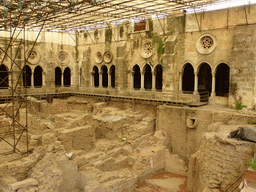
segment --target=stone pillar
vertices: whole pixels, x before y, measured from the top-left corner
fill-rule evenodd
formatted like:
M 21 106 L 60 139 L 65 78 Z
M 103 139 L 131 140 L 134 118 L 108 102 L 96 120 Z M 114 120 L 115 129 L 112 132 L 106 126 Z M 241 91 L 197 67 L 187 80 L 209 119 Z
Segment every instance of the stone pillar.
M 182 82 L 183 72 L 180 72 L 179 75 L 179 91 L 182 91 Z
M 194 94 L 197 94 L 198 92 L 198 73 L 196 72 L 194 72 L 195 77 L 194 86 Z
M 76 84 L 73 82 L 75 81 L 75 77 L 73 72 L 74 71 L 70 72 L 70 88 L 72 84 Z M 73 80 L 72 81 L 72 79 L 73 79 Z
M 99 75 L 99 88 L 102 88 L 102 78 L 103 80 L 102 75 L 103 77 L 103 72 L 100 72 Z
M 152 80 L 152 91 L 155 91 L 156 89 L 156 72 L 155 71 L 151 74 L 153 75 Z
M 144 87 L 144 73 L 146 72 L 142 71 L 141 76 L 141 89 L 139 90 L 145 90 Z
M 34 72 L 32 72 L 31 77 L 31 87 L 34 87 Z
M 111 72 L 109 70 L 108 75 L 108 88 L 111 88 Z
M 216 72 L 214 72 L 216 71 L 212 72 L 212 91 L 211 96 L 216 96 L 215 88 L 216 80 L 215 75 L 216 77 Z
M 42 72 L 42 87 L 46 85 L 45 80 L 45 76 L 46 72 Z

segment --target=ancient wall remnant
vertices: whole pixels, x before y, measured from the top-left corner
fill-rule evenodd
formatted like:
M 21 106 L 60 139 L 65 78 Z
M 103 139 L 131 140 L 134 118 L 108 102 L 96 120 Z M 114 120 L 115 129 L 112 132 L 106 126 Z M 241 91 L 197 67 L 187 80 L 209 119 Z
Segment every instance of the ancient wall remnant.
M 194 164 L 190 162 L 190 171 L 189 180 L 195 183 L 190 182 L 188 186 L 188 190 L 198 191 L 202 191 L 206 187 L 213 189 L 221 189 L 224 191 L 239 179 L 242 179 L 244 172 L 248 166 L 248 159 L 252 158 L 254 153 L 255 144 L 250 142 L 240 141 L 233 139 L 228 138 L 226 134 L 218 133 L 207 133 L 203 136 L 201 145 L 200 149 L 191 159 L 195 158 Z

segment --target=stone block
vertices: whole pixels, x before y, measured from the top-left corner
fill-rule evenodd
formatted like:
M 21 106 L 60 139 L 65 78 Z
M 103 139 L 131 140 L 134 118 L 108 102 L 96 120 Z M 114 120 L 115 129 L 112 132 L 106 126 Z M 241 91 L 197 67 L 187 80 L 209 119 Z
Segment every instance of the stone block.
M 73 150 L 84 150 L 87 152 L 91 150 L 96 140 L 95 135 L 95 131 L 92 127 L 88 125 L 89 126 L 78 127 L 71 129 L 66 129 L 59 132 L 59 137 L 63 144 L 66 150 L 66 151 L 70 152 Z

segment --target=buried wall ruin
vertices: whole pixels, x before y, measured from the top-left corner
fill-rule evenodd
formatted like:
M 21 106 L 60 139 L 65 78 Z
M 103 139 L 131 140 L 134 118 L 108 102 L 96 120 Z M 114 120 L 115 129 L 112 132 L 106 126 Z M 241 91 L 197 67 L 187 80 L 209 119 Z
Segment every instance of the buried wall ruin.
M 192 108 L 167 106 L 163 105 L 158 107 L 158 112 L 156 124 L 156 130 L 161 131 L 168 137 L 169 143 L 165 145 L 171 152 L 179 155 L 187 164 L 189 168 L 187 173 L 188 177 L 188 182 L 187 189 L 194 191 L 202 191 L 206 188 L 222 190 L 234 190 L 242 179 L 246 168 L 248 167 L 248 159 L 252 158 L 255 152 L 255 144 L 251 142 L 237 140 L 229 138 L 229 133 L 235 130 L 242 125 L 246 125 L 250 122 L 256 120 L 255 115 L 243 114 L 233 110 L 225 108 L 222 110 L 219 108 Z
M 149 104 L 138 103 L 136 109 L 132 110 L 132 102 L 125 103 L 116 101 L 100 102 L 92 98 L 76 97 L 70 97 L 66 99 L 53 99 L 52 103 L 32 99 L 37 105 L 30 105 L 29 110 L 30 141 L 31 155 L 11 162 L 4 162 L 0 164 L 0 175 L 2 179 L 8 176 L 14 177 L 19 181 L 29 178 L 36 179 L 39 183 L 37 187 L 40 190 L 55 191 L 79 189 L 81 191 L 135 191 L 137 185 L 156 173 L 164 171 L 188 176 L 187 189 L 202 192 L 205 187 L 216 188 L 224 190 L 242 175 L 247 165 L 247 160 L 254 154 L 254 144 L 247 142 L 238 141 L 228 138 L 228 134 L 242 124 L 246 124 L 250 121 L 256 121 L 256 117 L 231 109 L 208 106 L 198 108 L 180 107 L 161 105 L 150 108 Z M 69 170 L 74 177 L 72 180 L 68 181 Z M 20 113 L 21 121 L 24 114 L 23 109 Z M 53 188 L 54 183 L 58 183 L 57 187 Z

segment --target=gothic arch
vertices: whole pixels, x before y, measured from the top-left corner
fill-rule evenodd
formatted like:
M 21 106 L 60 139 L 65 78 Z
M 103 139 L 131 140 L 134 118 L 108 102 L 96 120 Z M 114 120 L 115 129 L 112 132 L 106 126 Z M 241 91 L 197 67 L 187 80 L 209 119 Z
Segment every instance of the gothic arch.
M 155 77 L 156 78 L 155 81 L 155 86 L 156 90 L 162 90 L 162 80 L 163 72 L 162 65 L 158 64 L 159 65 L 156 65 L 154 69 Z
M 207 63 L 203 62 L 205 63 L 201 63 L 198 68 L 198 90 L 199 92 L 203 92 L 205 91 L 209 92 L 209 96 L 211 94 L 212 90 L 212 71 L 211 66 Z
M 1 66 L 0 64 L 0 89 L 7 89 L 9 85 L 9 76 L 8 71 L 9 71 L 7 67 L 7 65 L 6 67 L 3 63 Z
M 31 85 L 32 70 L 31 69 L 28 65 L 25 65 L 23 68 L 23 87 L 30 87 Z
M 144 75 L 144 88 L 147 90 L 151 90 L 152 88 L 152 70 L 150 65 L 149 64 L 145 64 L 147 65 L 144 65 L 143 69 Z
M 141 73 L 140 68 L 137 64 L 133 66 L 133 88 L 136 89 L 140 89 L 141 87 Z
M 42 86 L 42 81 L 43 83 L 42 79 L 43 77 L 42 75 L 43 71 L 42 67 L 38 65 L 38 66 L 35 67 L 34 72 L 34 87 L 37 88 L 41 88 Z
M 101 68 L 102 80 L 102 84 L 103 88 L 107 88 L 108 86 L 108 69 L 106 65 L 103 65 Z
M 70 87 L 71 85 L 71 71 L 69 67 L 66 67 L 64 71 L 64 75 L 63 73 L 64 79 L 64 86 L 66 87 Z
M 58 87 L 62 85 L 61 81 L 62 75 L 62 71 L 60 67 L 56 67 L 55 70 L 55 86 Z
M 223 63 L 220 63 L 216 68 L 216 73 L 215 80 L 216 78 L 215 88 L 216 96 L 228 96 L 229 90 L 229 84 L 230 72 L 230 68 L 227 64 Z
M 183 70 L 182 81 L 182 91 L 194 91 L 194 78 L 195 80 L 194 70 L 193 66 L 189 63 L 186 63 L 184 66 Z
M 115 88 L 115 65 L 112 65 L 110 68 L 111 82 L 111 87 L 114 88 Z
M 93 80 L 93 86 L 95 87 L 99 87 L 99 70 L 97 66 L 94 66 L 92 70 Z

